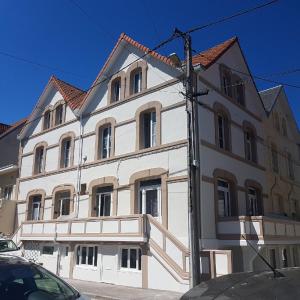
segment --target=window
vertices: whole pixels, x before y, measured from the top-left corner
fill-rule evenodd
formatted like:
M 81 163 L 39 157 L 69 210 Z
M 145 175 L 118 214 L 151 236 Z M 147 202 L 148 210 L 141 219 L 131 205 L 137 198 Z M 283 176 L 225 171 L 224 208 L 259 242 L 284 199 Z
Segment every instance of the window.
M 271 249 L 269 250 L 270 258 L 270 263 L 273 268 L 277 268 L 276 259 L 276 253 L 275 249 Z
M 71 162 L 71 138 L 67 138 L 62 141 L 61 150 L 62 148 L 61 159 L 61 168 L 66 168 L 70 166 Z
M 293 161 L 291 153 L 287 153 L 287 161 L 288 171 L 288 175 L 290 179 L 294 179 L 294 170 Z
M 141 92 L 142 90 L 142 69 L 140 68 L 138 68 L 131 72 L 131 94 L 135 94 Z
M 283 136 L 287 137 L 287 123 L 285 118 L 282 118 L 282 132 Z
M 39 220 L 40 218 L 41 201 L 41 196 L 33 196 L 32 201 L 31 209 L 31 213 L 32 215 L 31 220 Z
M 111 87 L 112 91 L 111 89 L 111 102 L 116 102 L 120 100 L 121 96 L 121 78 L 119 77 L 114 80 L 113 81 Z
M 230 183 L 222 179 L 218 179 L 217 181 L 218 201 L 218 213 L 219 217 L 224 217 L 231 216 L 231 202 Z
M 220 149 L 229 150 L 230 146 L 229 137 L 229 124 L 228 119 L 226 115 L 222 113 L 217 113 L 217 132 L 216 130 L 217 138 L 217 145 Z
M 261 198 L 260 191 L 254 188 L 250 187 L 248 189 L 247 202 L 248 200 L 247 207 L 247 215 L 252 216 L 258 216 L 262 214 L 261 202 Z
M 285 247 L 283 250 L 282 248 L 282 266 L 283 268 L 287 268 L 288 266 L 288 262 L 287 251 Z
M 137 270 L 141 270 L 141 249 L 137 248 L 122 248 L 121 251 L 120 268 L 122 269 Z
M 152 180 L 144 181 L 140 182 L 139 195 L 139 212 L 142 214 L 150 214 L 154 217 L 159 218 L 161 217 L 161 179 L 154 179 L 156 180 Z
M 112 206 L 111 202 L 112 198 L 112 187 L 103 187 L 101 188 L 97 188 L 96 193 L 96 206 L 95 208 L 97 217 L 104 216 L 110 216 L 111 214 Z
M 242 80 L 235 74 L 233 75 L 232 76 L 232 89 L 233 97 L 237 102 L 238 103 L 243 106 L 245 105 L 245 93 L 244 84 Z
M 279 171 L 278 156 L 277 149 L 275 145 L 272 145 L 271 148 L 272 165 L 272 168 L 274 172 L 278 173 Z
M 69 215 L 71 210 L 71 195 L 70 191 L 64 191 L 60 192 L 57 192 L 55 195 L 55 205 L 54 218 L 59 218 L 57 217 L 62 216 Z
M 220 69 L 221 75 L 221 83 L 222 89 L 225 94 L 230 97 L 232 97 L 232 89 L 231 74 L 230 70 L 226 67 L 225 66 L 221 66 L 221 71 Z
M 112 136 L 112 130 L 111 125 L 106 125 L 108 126 L 101 127 L 99 130 L 99 137 L 101 138 L 100 147 L 99 152 L 100 150 L 99 157 L 102 159 L 108 158 L 111 156 Z
M 44 168 L 45 154 L 45 150 L 44 146 L 41 146 L 37 148 L 35 152 L 35 159 L 34 174 L 39 174 L 44 172 Z
M 77 247 L 76 256 L 76 265 L 80 265 L 91 266 L 97 267 L 98 249 L 98 246 L 79 246 Z
M 151 147 L 156 146 L 157 142 L 157 137 L 156 133 L 157 129 L 156 112 L 157 111 L 151 111 L 147 112 L 145 112 L 141 115 L 142 137 L 142 148 L 147 148 Z
M 14 186 L 5 186 L 3 190 L 3 198 L 6 200 L 10 200 L 12 199 L 13 187 Z
M 54 251 L 54 246 L 43 246 L 42 250 L 42 254 L 45 255 L 53 255 Z
M 295 268 L 297 266 L 298 266 L 299 263 L 298 262 L 299 257 L 298 256 L 298 251 L 297 247 L 293 247 L 292 249 L 293 255 L 293 260 Z
M 256 142 L 255 135 L 252 130 L 248 129 L 247 128 L 244 132 L 245 140 L 245 156 L 248 161 L 256 162 Z
M 279 117 L 277 112 L 274 112 L 273 115 L 274 128 L 279 132 L 280 132 L 280 130 Z
M 51 112 L 52 111 L 48 110 L 44 113 L 44 116 L 43 129 L 46 130 L 50 128 L 51 126 Z
M 55 124 L 56 126 L 62 124 L 64 121 L 64 108 L 63 104 L 61 104 L 57 106 L 55 110 Z

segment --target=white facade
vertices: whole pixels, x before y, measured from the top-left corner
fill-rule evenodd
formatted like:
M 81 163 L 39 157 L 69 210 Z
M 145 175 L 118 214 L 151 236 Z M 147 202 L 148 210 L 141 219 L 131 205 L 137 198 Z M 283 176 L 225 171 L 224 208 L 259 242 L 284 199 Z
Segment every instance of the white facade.
M 189 288 L 188 179 L 187 150 L 187 121 L 184 98 L 180 92 L 184 89 L 180 79 L 181 72 L 173 66 L 170 61 L 157 55 L 149 55 L 137 61 L 144 53 L 139 46 L 133 46 L 132 40 L 123 35 L 81 106 L 74 109 L 59 83 L 50 80 L 38 103 L 43 115 L 34 110 L 27 125 L 20 135 L 22 146 L 20 178 L 18 190 L 18 221 L 20 228 L 15 237 L 23 241 L 26 255 L 40 262 L 63 277 L 93 280 L 123 285 L 185 291 Z M 265 137 L 262 122 L 265 112 L 253 81 L 245 86 L 244 95 L 245 105 L 237 104 L 234 97 L 225 96 L 220 79 L 220 65 L 250 74 L 236 40 L 222 52 L 220 57 L 209 67 L 201 70 L 196 67 L 199 88 L 209 88 L 209 95 L 200 98 L 203 104 L 199 106 L 201 177 L 201 210 L 203 278 L 205 279 L 237 270 L 235 266 L 241 261 L 256 258 L 250 255 L 242 234 L 253 240 L 258 236 L 263 245 L 264 239 L 261 229 L 263 211 L 258 209 L 268 198 L 266 179 L 266 154 L 259 141 L 264 141 Z M 228 146 L 221 147 L 217 132 L 219 108 L 226 108 L 226 130 L 223 137 Z M 244 131 L 251 127 L 255 133 L 255 146 L 250 161 L 245 156 Z M 228 190 L 228 206 L 228 215 L 220 217 L 221 203 L 217 190 L 220 179 Z M 249 218 L 249 188 L 257 192 L 256 214 Z M 63 98 L 64 118 L 62 124 L 55 124 L 58 114 L 57 106 Z M 49 129 L 47 119 L 50 110 L 53 124 Z M 96 84 L 106 78 L 111 78 L 103 84 Z M 244 269 L 254 268 L 251 264 Z

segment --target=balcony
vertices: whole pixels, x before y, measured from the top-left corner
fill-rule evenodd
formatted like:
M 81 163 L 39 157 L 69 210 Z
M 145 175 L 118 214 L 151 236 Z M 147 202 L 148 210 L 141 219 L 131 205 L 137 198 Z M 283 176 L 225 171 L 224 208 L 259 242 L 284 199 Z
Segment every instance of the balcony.
M 95 241 L 134 242 L 142 242 L 146 241 L 144 225 L 144 219 L 143 215 L 132 215 L 128 216 L 119 216 L 68 220 L 30 221 L 23 222 L 20 228 L 20 235 L 19 239 L 22 241 L 30 240 L 49 241 Z
M 291 243 L 300 244 L 300 222 L 292 220 L 276 218 L 272 217 L 260 216 L 251 217 L 247 216 L 239 216 L 241 217 L 219 220 L 217 224 L 217 235 L 218 239 L 225 240 L 243 240 L 242 235 L 246 236 L 250 240 L 255 240 L 262 244 L 272 243 L 276 243 L 276 241 L 291 242 Z

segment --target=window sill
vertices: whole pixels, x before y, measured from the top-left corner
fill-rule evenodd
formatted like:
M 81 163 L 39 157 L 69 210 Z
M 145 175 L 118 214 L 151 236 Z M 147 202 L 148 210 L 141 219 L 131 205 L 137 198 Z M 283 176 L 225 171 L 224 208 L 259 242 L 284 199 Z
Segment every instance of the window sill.
M 124 268 L 120 268 L 118 271 L 122 273 L 139 273 L 142 271 L 137 269 Z
M 87 265 L 77 265 L 76 263 L 75 267 L 81 269 L 90 270 L 97 271 L 98 269 L 98 267 L 97 266 Z

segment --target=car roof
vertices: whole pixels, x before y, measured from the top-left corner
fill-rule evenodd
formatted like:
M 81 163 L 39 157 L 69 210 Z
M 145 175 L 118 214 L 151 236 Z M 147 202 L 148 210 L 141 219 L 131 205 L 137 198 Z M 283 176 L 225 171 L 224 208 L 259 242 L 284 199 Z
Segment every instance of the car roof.
M 181 299 L 183 300 L 192 299 L 204 299 L 206 300 L 215 299 L 276 299 L 300 299 L 300 267 L 288 268 L 279 270 L 285 277 L 274 277 L 273 271 L 253 272 L 235 273 L 223 276 L 203 282 L 183 295 Z
M 25 265 L 32 264 L 32 263 L 24 258 L 8 254 L 0 254 L 0 265 L 4 265 L 13 264 L 11 265 L 19 264 L 23 264 Z

